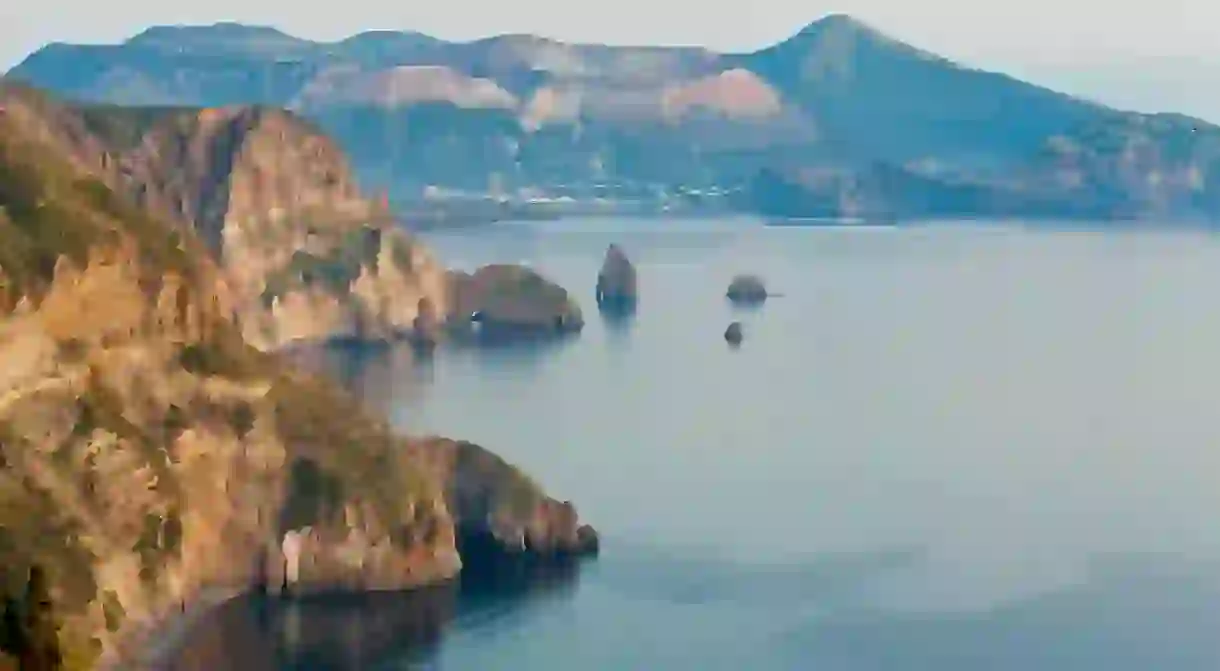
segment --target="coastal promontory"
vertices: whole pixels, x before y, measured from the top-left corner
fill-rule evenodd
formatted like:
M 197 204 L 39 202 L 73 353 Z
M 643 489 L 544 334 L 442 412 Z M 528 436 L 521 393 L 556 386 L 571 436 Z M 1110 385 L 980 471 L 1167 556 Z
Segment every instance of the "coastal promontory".
M 324 206 L 350 210 L 360 226 L 342 226 L 329 216 L 302 226 L 309 202 L 321 207 L 325 198 L 303 194 L 295 205 L 272 183 L 281 180 L 341 188 L 343 176 L 322 169 L 330 145 L 290 132 L 296 123 L 280 112 L 243 110 L 175 111 L 151 132 L 139 111 L 66 106 L 30 89 L 0 86 L 0 605 L 5 622 L 47 621 L 44 627 L 5 627 L 0 651 L 28 667 L 33 649 L 53 654 L 63 669 L 129 668 L 182 607 L 224 594 L 285 585 L 301 590 L 396 590 L 453 578 L 473 546 L 555 559 L 596 551 L 597 537 L 568 503 L 553 499 L 521 471 L 481 446 L 442 437 L 403 437 L 328 380 L 299 372 L 273 351 L 278 344 L 347 324 L 375 329 L 413 323 L 422 304 L 447 309 L 447 278 L 422 247 L 372 217 L 359 199 Z M 204 149 L 235 146 L 247 169 L 239 189 L 231 172 L 205 170 Z M 312 307 L 299 322 L 281 315 L 292 294 Z M 173 133 L 196 129 L 158 149 L 147 133 Z M 266 157 L 279 154 L 300 158 L 279 164 L 303 174 L 283 176 Z M 357 279 L 339 283 L 334 265 L 313 262 L 337 258 Z M 34 614 L 27 595 L 36 581 L 45 595 Z M 266 312 L 257 306 L 272 284 L 277 292 Z M 236 131 L 269 125 L 278 131 L 251 135 Z M 168 214 L 158 202 L 190 211 Z M 135 150 L 123 138 L 144 137 Z M 160 201 L 153 192 L 182 194 Z M 275 253 L 276 240 L 294 243 Z

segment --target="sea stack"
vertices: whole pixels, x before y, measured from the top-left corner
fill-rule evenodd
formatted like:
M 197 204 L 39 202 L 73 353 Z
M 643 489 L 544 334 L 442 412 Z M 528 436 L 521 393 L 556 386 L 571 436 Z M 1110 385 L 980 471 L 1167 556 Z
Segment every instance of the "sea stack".
M 617 244 L 611 244 L 607 249 L 602 267 L 598 275 L 596 290 L 596 300 L 599 308 L 622 311 L 633 310 L 638 301 L 636 270 L 624 251 Z

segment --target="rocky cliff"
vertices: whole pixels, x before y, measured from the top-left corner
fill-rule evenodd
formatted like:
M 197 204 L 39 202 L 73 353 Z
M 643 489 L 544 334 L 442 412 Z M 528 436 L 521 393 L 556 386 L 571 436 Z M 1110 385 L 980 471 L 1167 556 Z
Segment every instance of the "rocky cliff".
M 340 337 L 379 338 L 410 330 L 422 304 L 444 315 L 449 303 L 445 270 L 425 248 L 396 226 L 384 205 L 362 194 L 340 149 L 311 125 L 284 111 L 252 107 L 197 109 L 130 109 L 107 106 L 76 108 L 56 104 L 26 87 L 0 86 L 0 97 L 10 118 L 20 120 L 73 159 L 77 165 L 95 170 L 104 182 L 159 215 L 194 229 L 221 265 L 245 338 L 263 350 L 298 340 Z
M 328 382 L 297 373 L 243 339 L 243 331 L 265 345 L 312 332 L 273 308 L 265 321 L 251 320 L 251 290 L 304 254 L 324 256 L 352 235 L 319 220 L 314 238 L 297 238 L 276 208 L 299 214 L 326 200 L 321 191 L 349 197 L 329 207 L 363 221 L 369 211 L 340 174 L 326 173 L 328 145 L 297 134 L 287 116 L 261 112 L 176 113 L 168 118 L 193 130 L 176 142 L 158 139 L 168 126 L 140 132 L 138 144 L 116 151 L 116 136 L 50 102 L 9 90 L 0 102 L 0 598 L 0 658 L 19 659 L 25 668 L 130 668 L 166 619 L 203 595 L 294 582 L 298 589 L 399 589 L 454 576 L 472 539 L 499 551 L 551 557 L 596 548 L 596 536 L 578 523 L 571 506 L 548 498 L 527 476 L 479 446 L 437 438 L 403 439 Z M 362 251 L 378 250 L 349 286 L 361 306 L 390 267 L 422 277 L 424 258 L 393 259 L 395 236 L 371 224 Z M 305 306 L 327 303 L 307 279 L 303 288 L 289 282 L 271 305 L 297 294 Z M 285 176 L 264 163 L 277 154 L 305 161 Z M 260 234 L 301 244 L 287 260 Z M 291 203 L 293 190 L 311 185 L 320 191 Z M 182 216 L 170 221 L 155 214 L 162 207 L 177 207 Z M 316 308 L 313 317 L 346 314 Z M 381 324 L 399 323 L 386 309 Z M 259 188 L 258 178 L 285 184 Z

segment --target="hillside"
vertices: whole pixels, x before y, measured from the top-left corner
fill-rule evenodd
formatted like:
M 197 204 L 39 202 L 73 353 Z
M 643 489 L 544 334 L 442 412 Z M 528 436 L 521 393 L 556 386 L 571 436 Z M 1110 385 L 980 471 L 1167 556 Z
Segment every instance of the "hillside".
M 689 192 L 741 192 L 762 172 L 791 175 L 812 170 L 866 173 L 878 165 L 934 183 L 1019 194 L 999 198 L 1007 215 L 1047 211 L 1049 216 L 1128 216 L 1163 219 L 1220 217 L 1211 175 L 1218 167 L 1192 127 L 1212 128 L 1196 120 L 1166 125 L 1155 135 L 1139 130 L 1154 122 L 999 74 L 970 68 L 900 42 L 847 15 L 830 15 L 809 24 L 785 40 L 747 54 L 718 54 L 702 49 L 569 44 L 527 35 L 508 35 L 455 44 L 416 33 L 370 32 L 335 43 L 310 42 L 271 29 L 234 25 L 153 28 L 118 45 L 51 45 L 31 55 L 10 74 L 67 96 L 98 102 L 219 106 L 237 102 L 279 104 L 315 121 L 345 147 L 363 180 L 387 189 L 397 199 L 419 198 L 429 186 L 465 191 L 645 201 L 657 206 L 680 203 Z M 1060 163 L 1046 160 L 1061 138 L 1069 138 L 1089 160 L 1075 165 L 1078 185 L 1070 188 L 1047 182 Z M 879 192 L 886 208 L 913 217 L 960 214 L 959 207 L 906 210 L 907 195 Z M 1201 174 L 1193 190 L 1164 186 L 1159 174 Z M 1130 142 L 1144 157 L 1132 168 L 1126 154 L 1111 152 L 1105 142 Z M 747 196 L 733 199 L 738 206 L 764 211 L 776 208 Z M 1128 202 L 1122 194 L 1133 187 L 1145 194 Z
M 164 621 L 186 603 L 211 592 L 281 585 L 284 561 L 280 540 L 288 530 L 303 532 L 299 589 L 400 589 L 454 576 L 466 547 L 546 554 L 585 551 L 595 541 L 568 504 L 549 499 L 527 476 L 479 446 L 440 438 L 403 439 L 326 381 L 298 374 L 241 338 L 241 298 L 192 226 L 158 216 L 107 185 L 118 159 L 94 151 L 112 141 L 84 132 L 80 116 L 30 113 L 67 110 L 32 92 L 7 90 L 0 111 L 0 611 L 0 667 L 18 657 L 26 668 L 130 668 Z
M 100 173 L 102 179 L 146 208 L 195 230 L 221 264 L 247 340 L 265 349 L 297 340 L 344 336 L 383 337 L 410 329 L 422 304 L 443 315 L 448 306 L 445 270 L 430 253 L 398 228 L 383 206 L 362 194 L 340 149 L 311 125 L 279 110 L 245 107 L 215 109 L 87 107 L 79 109 L 61 105 L 28 88 L 0 83 L 0 101 L 10 119 L 69 141 L 61 148 Z

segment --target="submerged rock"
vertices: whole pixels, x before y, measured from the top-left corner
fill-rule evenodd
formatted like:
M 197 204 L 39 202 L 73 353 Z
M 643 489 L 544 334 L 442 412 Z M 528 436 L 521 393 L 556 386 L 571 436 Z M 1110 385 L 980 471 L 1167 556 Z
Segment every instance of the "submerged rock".
M 744 337 L 742 322 L 735 321 L 728 326 L 725 332 L 724 337 L 726 341 L 733 345 L 739 345 L 742 341 Z
M 637 273 L 635 268 L 622 249 L 615 244 L 611 244 L 607 249 L 604 261 L 598 276 L 596 288 L 596 299 L 599 307 L 605 309 L 632 309 L 638 301 Z
M 760 277 L 753 275 L 737 275 L 731 282 L 726 293 L 727 298 L 734 303 L 744 305 L 757 305 L 766 301 L 768 294 L 764 281 Z

